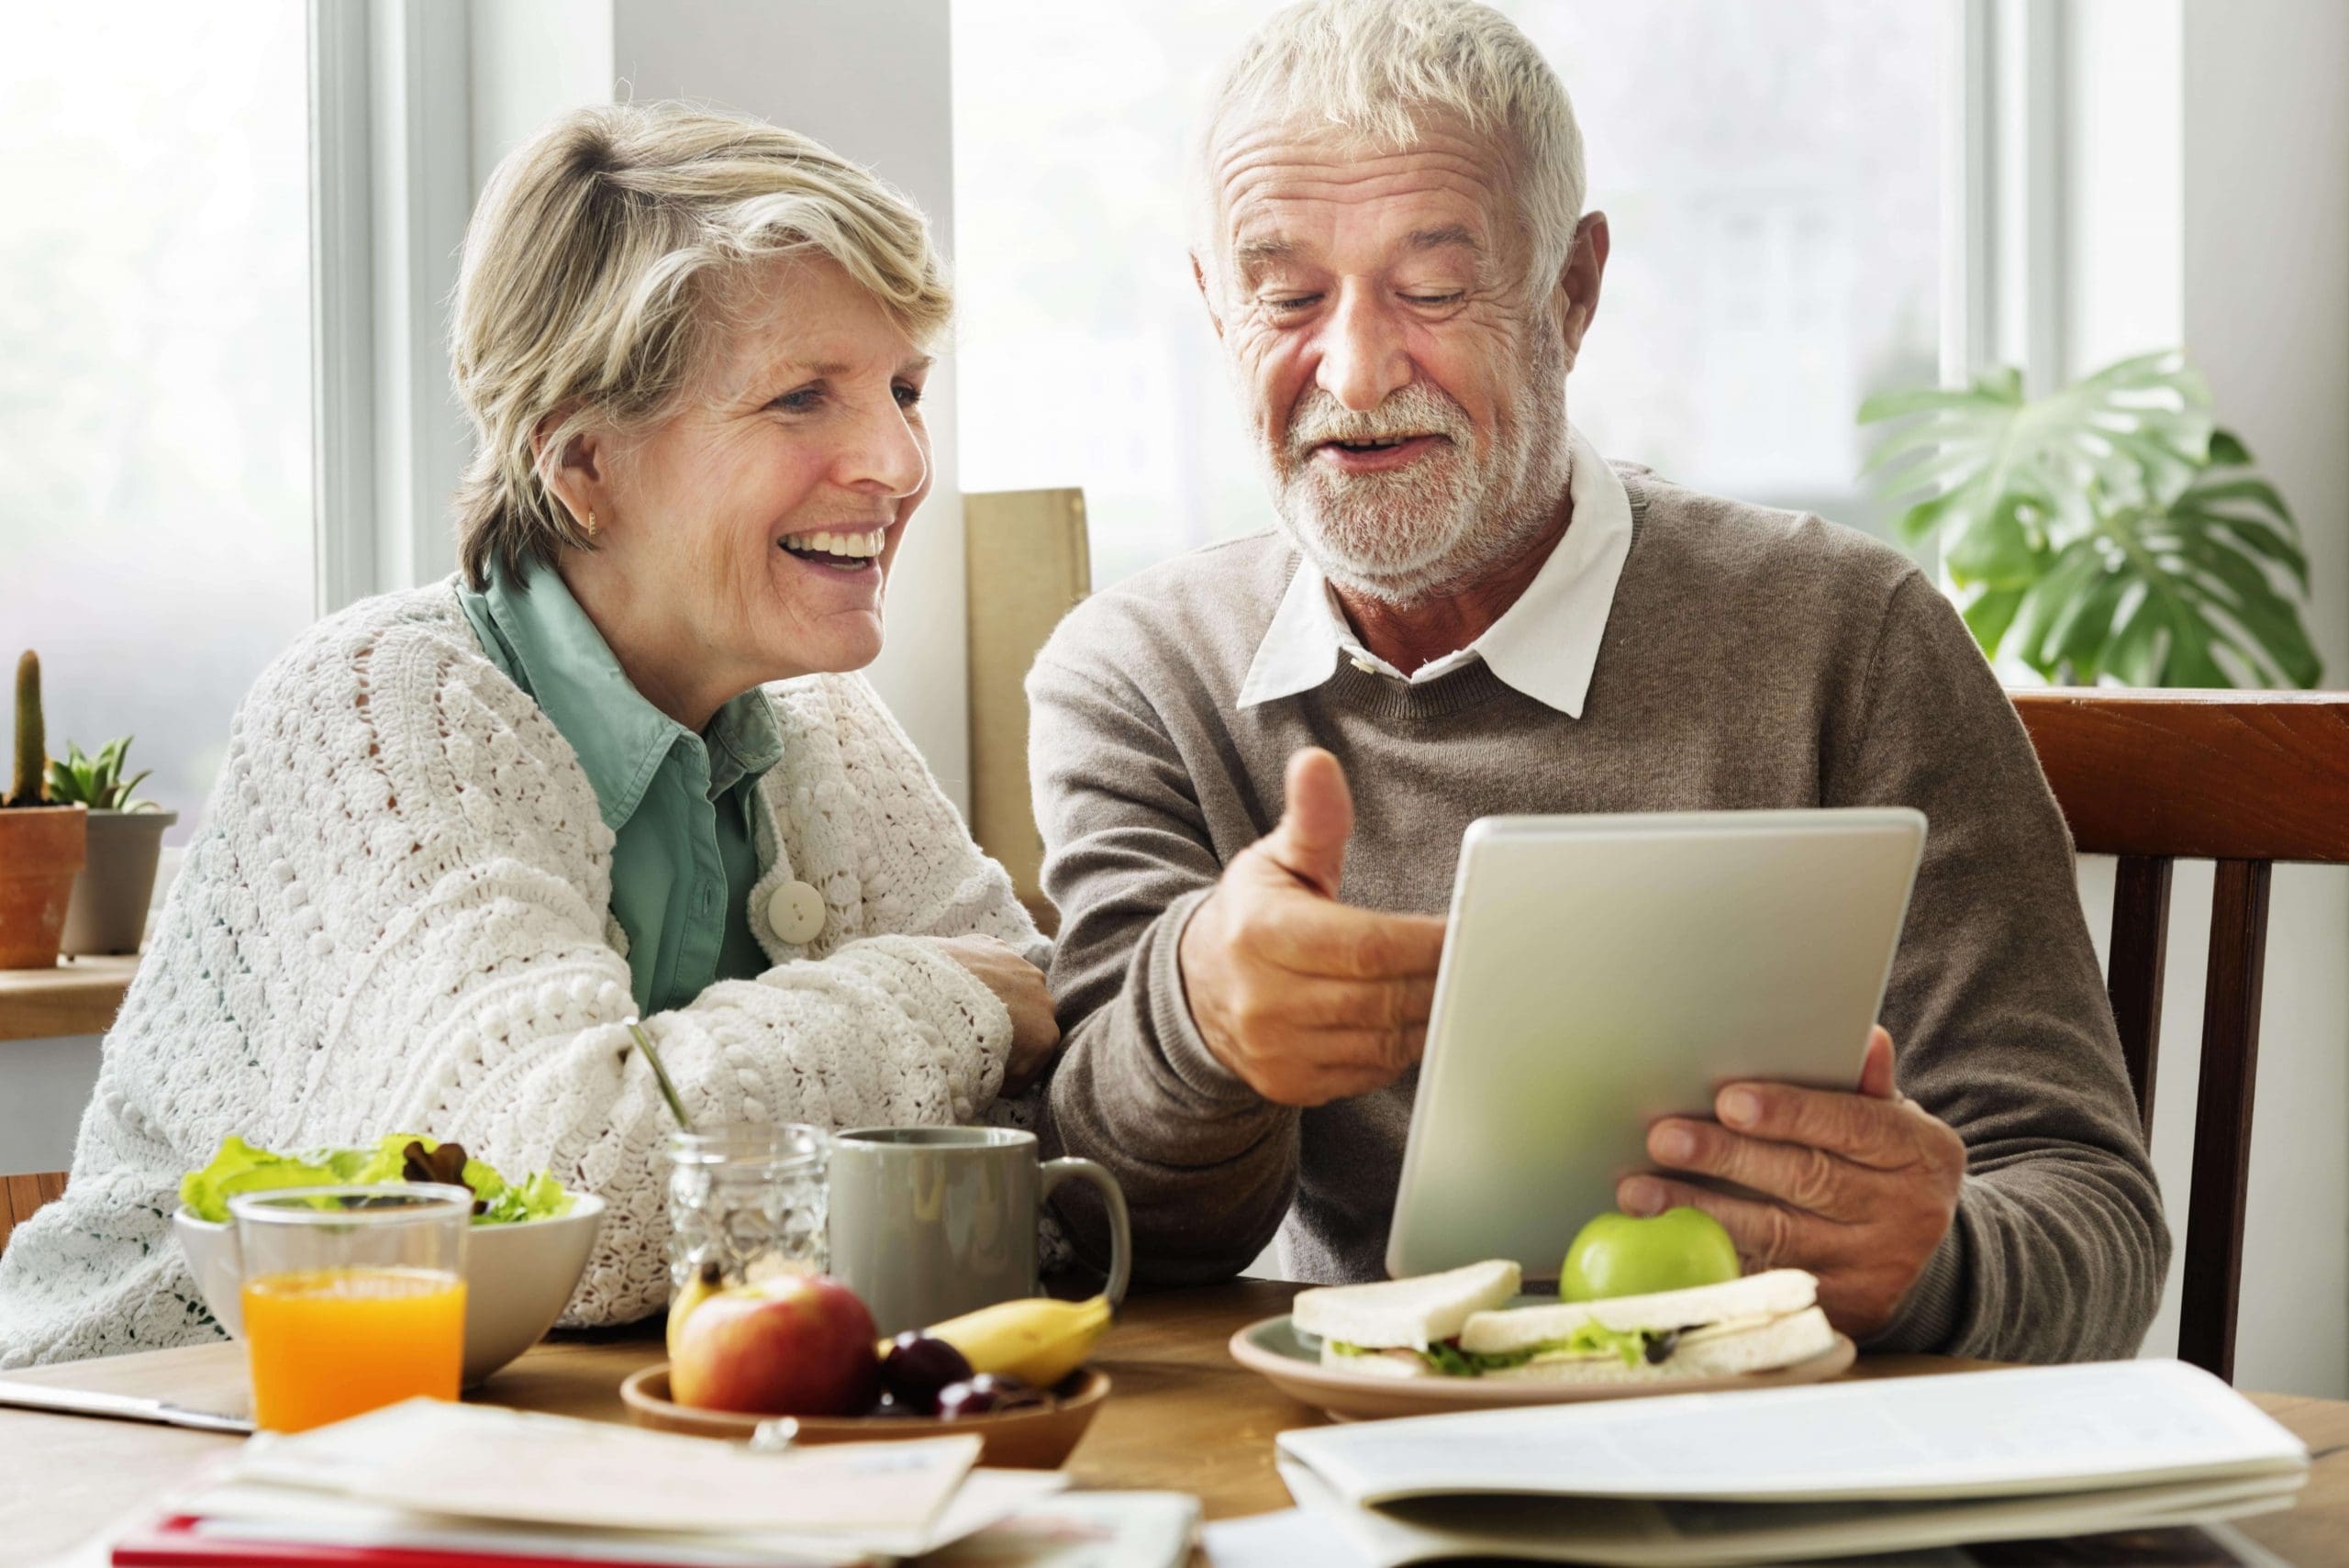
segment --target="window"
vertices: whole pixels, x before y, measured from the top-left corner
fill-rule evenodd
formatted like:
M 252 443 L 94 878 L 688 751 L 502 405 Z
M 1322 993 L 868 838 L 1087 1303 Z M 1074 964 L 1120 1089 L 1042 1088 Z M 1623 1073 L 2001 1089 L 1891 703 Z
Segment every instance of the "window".
M 0 653 L 33 647 L 42 654 L 50 751 L 134 733 L 133 762 L 155 771 L 140 792 L 182 813 L 168 842 L 186 841 L 225 752 L 231 710 L 262 666 L 312 619 L 306 40 L 300 0 L 195 7 L 150 1 L 124 7 L 22 6 L 10 15 L 9 49 L 0 56 L 0 174 L 9 188 L 10 217 L 0 231 Z
M 1598 321 L 1568 390 L 1573 417 L 1608 455 L 1648 463 L 1678 482 L 1874 527 L 1881 513 L 1859 495 L 1854 411 L 1871 391 L 1933 380 L 1938 370 L 1943 87 L 1942 7 L 1865 0 L 1658 0 L 1612 6 L 1575 0 L 1499 0 L 1551 60 L 1574 99 L 1586 142 L 1591 206 L 1609 212 L 1615 243 Z M 1271 516 L 1187 263 L 1182 161 L 1216 71 L 1274 6 L 1265 0 L 1197 0 L 1155 7 L 1103 7 L 1077 0 L 958 0 L 952 5 L 962 479 L 972 491 L 1080 484 L 1086 492 L 1097 579 L 1105 582 L 1198 544 L 1266 527 Z

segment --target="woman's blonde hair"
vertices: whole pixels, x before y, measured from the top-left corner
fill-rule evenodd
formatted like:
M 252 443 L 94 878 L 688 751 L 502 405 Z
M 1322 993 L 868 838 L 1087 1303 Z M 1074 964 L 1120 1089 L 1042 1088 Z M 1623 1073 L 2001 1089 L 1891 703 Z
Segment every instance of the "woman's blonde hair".
M 575 436 L 592 427 L 640 430 L 670 413 L 725 328 L 729 291 L 755 263 L 796 252 L 827 256 L 866 289 L 918 342 L 935 337 L 951 314 L 951 293 L 922 215 L 902 194 L 810 139 L 754 119 L 673 103 L 595 106 L 568 115 L 503 160 L 487 185 L 467 232 L 455 304 L 452 356 L 455 387 L 476 428 L 476 449 L 455 496 L 460 560 L 468 583 L 484 586 L 492 561 L 518 577 L 563 547 L 590 548 L 589 533 L 551 492 L 546 479 Z

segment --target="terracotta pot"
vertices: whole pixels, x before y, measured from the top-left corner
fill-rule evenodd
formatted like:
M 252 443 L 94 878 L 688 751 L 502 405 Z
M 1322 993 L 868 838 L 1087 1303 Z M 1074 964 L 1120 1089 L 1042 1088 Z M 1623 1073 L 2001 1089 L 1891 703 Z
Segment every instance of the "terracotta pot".
M 86 863 L 74 882 L 61 946 L 62 953 L 75 955 L 135 954 L 140 948 L 159 862 L 162 834 L 178 819 L 176 812 L 100 810 L 88 814 Z
M 55 966 L 73 883 L 85 860 L 87 810 L 75 806 L 0 808 L 0 969 L 44 969 Z

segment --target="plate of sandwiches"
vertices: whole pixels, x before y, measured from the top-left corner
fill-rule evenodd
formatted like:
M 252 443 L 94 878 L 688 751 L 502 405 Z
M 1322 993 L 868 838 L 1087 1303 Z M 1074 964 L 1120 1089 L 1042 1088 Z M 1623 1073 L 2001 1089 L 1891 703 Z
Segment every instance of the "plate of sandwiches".
M 1234 1358 L 1294 1396 L 1341 1419 L 1379 1418 L 1492 1407 L 1776 1386 L 1824 1381 L 1850 1369 L 1857 1354 L 1853 1340 L 1834 1330 L 1817 1304 L 1814 1275 L 1783 1268 L 1696 1288 L 1571 1303 L 1520 1294 L 1520 1271 L 1514 1262 L 1494 1261 L 1410 1279 L 1300 1291 L 1288 1313 L 1238 1330 L 1229 1344 Z

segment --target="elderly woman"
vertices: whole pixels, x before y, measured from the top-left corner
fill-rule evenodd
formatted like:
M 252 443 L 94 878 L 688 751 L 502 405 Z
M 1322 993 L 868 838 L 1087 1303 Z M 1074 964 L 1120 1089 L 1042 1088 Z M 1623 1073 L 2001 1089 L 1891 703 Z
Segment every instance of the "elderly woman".
M 664 1302 L 663 1146 L 671 1117 L 623 1022 L 639 1014 L 696 1119 L 859 1124 L 969 1121 L 1041 1071 L 1057 1040 L 1034 928 L 859 671 L 881 651 L 885 583 L 932 474 L 920 398 L 949 297 L 920 214 L 869 174 L 797 134 L 673 106 L 583 111 L 510 156 L 486 191 L 468 238 L 455 317 L 456 382 L 479 436 L 459 502 L 460 578 L 362 603 L 318 624 L 262 676 L 239 712 L 212 806 L 106 1047 L 65 1196 L 17 1231 L 0 1265 L 0 1366 L 161 1347 L 217 1335 L 170 1234 L 178 1180 L 231 1134 L 270 1148 L 355 1144 L 419 1129 L 512 1171 L 542 1167 L 607 1199 L 610 1213 L 570 1320 L 626 1321 Z

